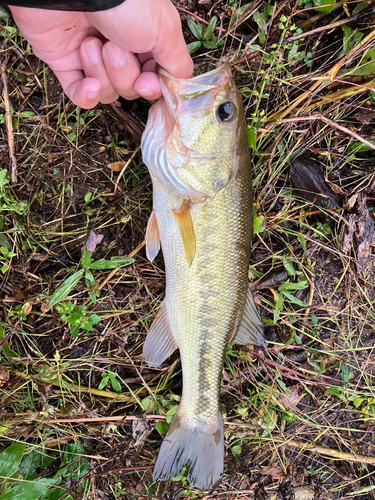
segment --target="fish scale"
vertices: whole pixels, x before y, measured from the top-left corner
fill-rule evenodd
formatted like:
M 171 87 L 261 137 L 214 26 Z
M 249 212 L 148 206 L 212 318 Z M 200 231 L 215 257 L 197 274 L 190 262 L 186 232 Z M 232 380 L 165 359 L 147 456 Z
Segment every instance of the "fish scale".
M 149 333 L 144 348 L 145 356 L 150 365 L 158 365 L 168 357 L 175 348 L 179 348 L 183 375 L 183 391 L 179 407 L 161 447 L 154 471 L 154 479 L 167 479 L 178 474 L 183 466 L 187 465 L 187 477 L 193 484 L 205 490 L 221 480 L 224 455 L 224 435 L 219 396 L 224 357 L 228 342 L 241 333 L 240 343 L 264 345 L 261 322 L 248 289 L 248 270 L 252 224 L 252 197 L 250 160 L 241 97 L 234 85 L 228 64 L 208 74 L 185 81 L 173 80 L 162 71 L 161 82 L 166 102 L 160 101 L 151 112 L 142 143 L 144 159 L 149 168 L 153 184 L 153 216 L 146 240 L 149 255 L 153 258 L 160 247 L 155 243 L 160 241 L 166 268 L 166 295 L 161 311 Z M 231 102 L 236 112 L 235 119 L 221 127 L 217 110 L 221 102 Z M 194 95 L 194 103 L 183 99 L 185 87 L 193 88 L 196 82 L 198 90 Z M 210 74 L 215 83 L 207 90 L 200 82 L 209 80 Z M 163 127 L 163 118 L 168 125 L 168 134 Z M 174 173 L 166 178 L 165 171 Z M 198 91 L 203 88 L 201 100 Z M 175 188 L 172 182 L 177 179 Z M 160 154 L 164 144 L 164 153 Z

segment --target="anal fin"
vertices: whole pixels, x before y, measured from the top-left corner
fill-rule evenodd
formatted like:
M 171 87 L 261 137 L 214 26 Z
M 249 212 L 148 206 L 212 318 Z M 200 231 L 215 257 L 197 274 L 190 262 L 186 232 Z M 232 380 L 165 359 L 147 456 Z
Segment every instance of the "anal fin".
M 194 231 L 193 224 L 190 212 L 188 200 L 184 200 L 180 208 L 172 210 L 172 213 L 175 218 L 178 225 L 179 229 L 182 239 L 186 257 L 189 267 L 190 267 L 194 258 L 196 250 L 196 240 Z
M 262 347 L 266 347 L 268 342 L 264 339 L 262 322 L 258 311 L 256 307 L 250 287 L 248 289 L 245 307 L 241 322 L 237 334 L 232 342 L 239 345 L 254 345 Z
M 146 243 L 146 254 L 148 259 L 152 262 L 160 250 L 160 238 L 158 226 L 155 211 L 153 210 L 147 224 L 145 239 Z
M 144 357 L 149 366 L 156 367 L 165 361 L 178 347 L 178 345 L 172 333 L 166 307 L 163 303 L 147 335 L 143 350 Z

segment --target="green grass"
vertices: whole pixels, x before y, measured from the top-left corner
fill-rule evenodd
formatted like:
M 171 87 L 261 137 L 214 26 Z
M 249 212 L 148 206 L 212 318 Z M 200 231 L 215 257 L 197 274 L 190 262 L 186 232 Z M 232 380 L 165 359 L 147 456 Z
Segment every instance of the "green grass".
M 225 421 L 226 452 L 224 482 L 206 495 L 189 486 L 183 474 L 168 483 L 152 483 L 152 468 L 163 437 L 181 396 L 181 368 L 177 352 L 161 369 L 147 369 L 142 359 L 142 345 L 164 294 L 164 269 L 161 255 L 150 264 L 141 245 L 152 204 L 151 181 L 139 154 L 137 139 L 102 107 L 86 113 L 65 99 L 51 72 L 34 58 L 9 20 L 4 44 L 15 56 L 8 62 L 8 87 L 11 102 L 19 182 L 11 186 L 3 172 L 9 164 L 4 119 L 1 131 L 0 214 L 0 348 L 0 471 L 3 460 L 7 468 L 0 479 L 0 500 L 19 487 L 25 498 L 110 498 L 238 498 L 275 499 L 293 489 L 296 498 L 346 499 L 367 500 L 374 497 L 375 451 L 373 441 L 375 415 L 374 344 L 375 255 L 372 242 L 366 269 L 359 275 L 356 263 L 359 240 L 355 235 L 346 251 L 343 244 L 351 216 L 355 217 L 364 196 L 370 213 L 374 213 L 374 154 L 353 136 L 353 132 L 372 142 L 374 123 L 363 123 L 354 116 L 375 108 L 373 40 L 363 48 L 357 43 L 371 32 L 371 22 L 365 16 L 353 32 L 341 27 L 320 33 L 312 30 L 358 12 L 357 4 L 337 5 L 333 13 L 319 12 L 320 20 L 307 20 L 295 12 L 312 7 L 288 2 L 275 8 L 243 6 L 230 0 L 215 7 L 210 15 L 200 6 L 197 13 L 211 28 L 193 47 L 197 72 L 212 69 L 222 56 L 233 65 L 236 82 L 243 93 L 252 154 L 255 230 L 250 275 L 270 345 L 264 352 L 229 345 L 224 364 L 221 402 Z M 325 223 L 314 218 L 322 210 L 295 195 L 290 184 L 290 161 L 308 148 L 312 160 L 321 165 L 331 186 L 345 194 L 346 209 L 339 212 L 327 211 Z M 328 77 L 338 60 L 357 47 L 358 51 L 331 82 Z M 104 236 L 89 256 L 84 250 L 90 231 Z M 127 163 L 126 172 L 117 183 L 119 174 L 107 166 L 116 162 Z M 135 261 L 113 270 L 109 262 L 129 256 Z M 312 31 L 305 39 L 288 42 L 304 21 L 303 32 Z M 182 12 L 187 43 L 197 42 Z M 133 111 L 145 119 L 147 104 L 133 104 Z M 67 281 L 76 272 L 76 283 Z M 10 460 L 9 449 L 17 451 Z M 221 14 L 225 31 L 220 31 Z

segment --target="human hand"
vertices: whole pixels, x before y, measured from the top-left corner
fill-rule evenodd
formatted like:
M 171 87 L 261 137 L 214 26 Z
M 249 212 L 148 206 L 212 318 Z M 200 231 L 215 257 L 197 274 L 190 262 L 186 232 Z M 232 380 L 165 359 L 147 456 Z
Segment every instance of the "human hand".
M 113 102 L 120 95 L 126 99 L 134 99 L 140 96 L 150 99 L 155 99 L 161 96 L 161 89 L 155 72 L 156 62 L 176 78 L 188 78 L 192 75 L 193 64 L 183 38 L 179 16 L 170 0 L 127 0 L 118 6 L 108 10 L 91 13 L 71 12 L 36 9 L 20 7 L 10 7 L 15 21 L 23 35 L 30 43 L 35 54 L 52 68 L 69 98 L 78 106 L 87 109 L 95 107 L 98 102 L 105 103 Z

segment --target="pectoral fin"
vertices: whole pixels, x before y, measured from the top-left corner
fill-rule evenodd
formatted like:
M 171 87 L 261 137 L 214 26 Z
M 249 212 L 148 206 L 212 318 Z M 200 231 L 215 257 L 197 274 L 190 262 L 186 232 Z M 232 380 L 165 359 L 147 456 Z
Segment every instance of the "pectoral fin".
M 196 240 L 191 216 L 189 208 L 189 204 L 188 200 L 184 200 L 180 208 L 172 210 L 172 213 L 175 218 L 177 222 L 182 239 L 186 257 L 189 267 L 190 267 L 194 258 L 196 249 Z
M 262 321 L 255 305 L 252 293 L 249 286 L 248 290 L 245 307 L 241 322 L 236 336 L 232 342 L 239 345 L 254 345 L 262 347 L 266 347 L 267 343 L 264 338 Z
M 146 254 L 148 259 L 152 262 L 160 250 L 160 238 L 158 226 L 155 211 L 153 210 L 147 224 L 145 239 L 146 243 Z
M 156 318 L 153 323 L 147 335 L 143 350 L 144 357 L 150 367 L 157 367 L 166 360 L 178 347 L 178 345 L 172 333 L 166 307 L 163 303 Z

